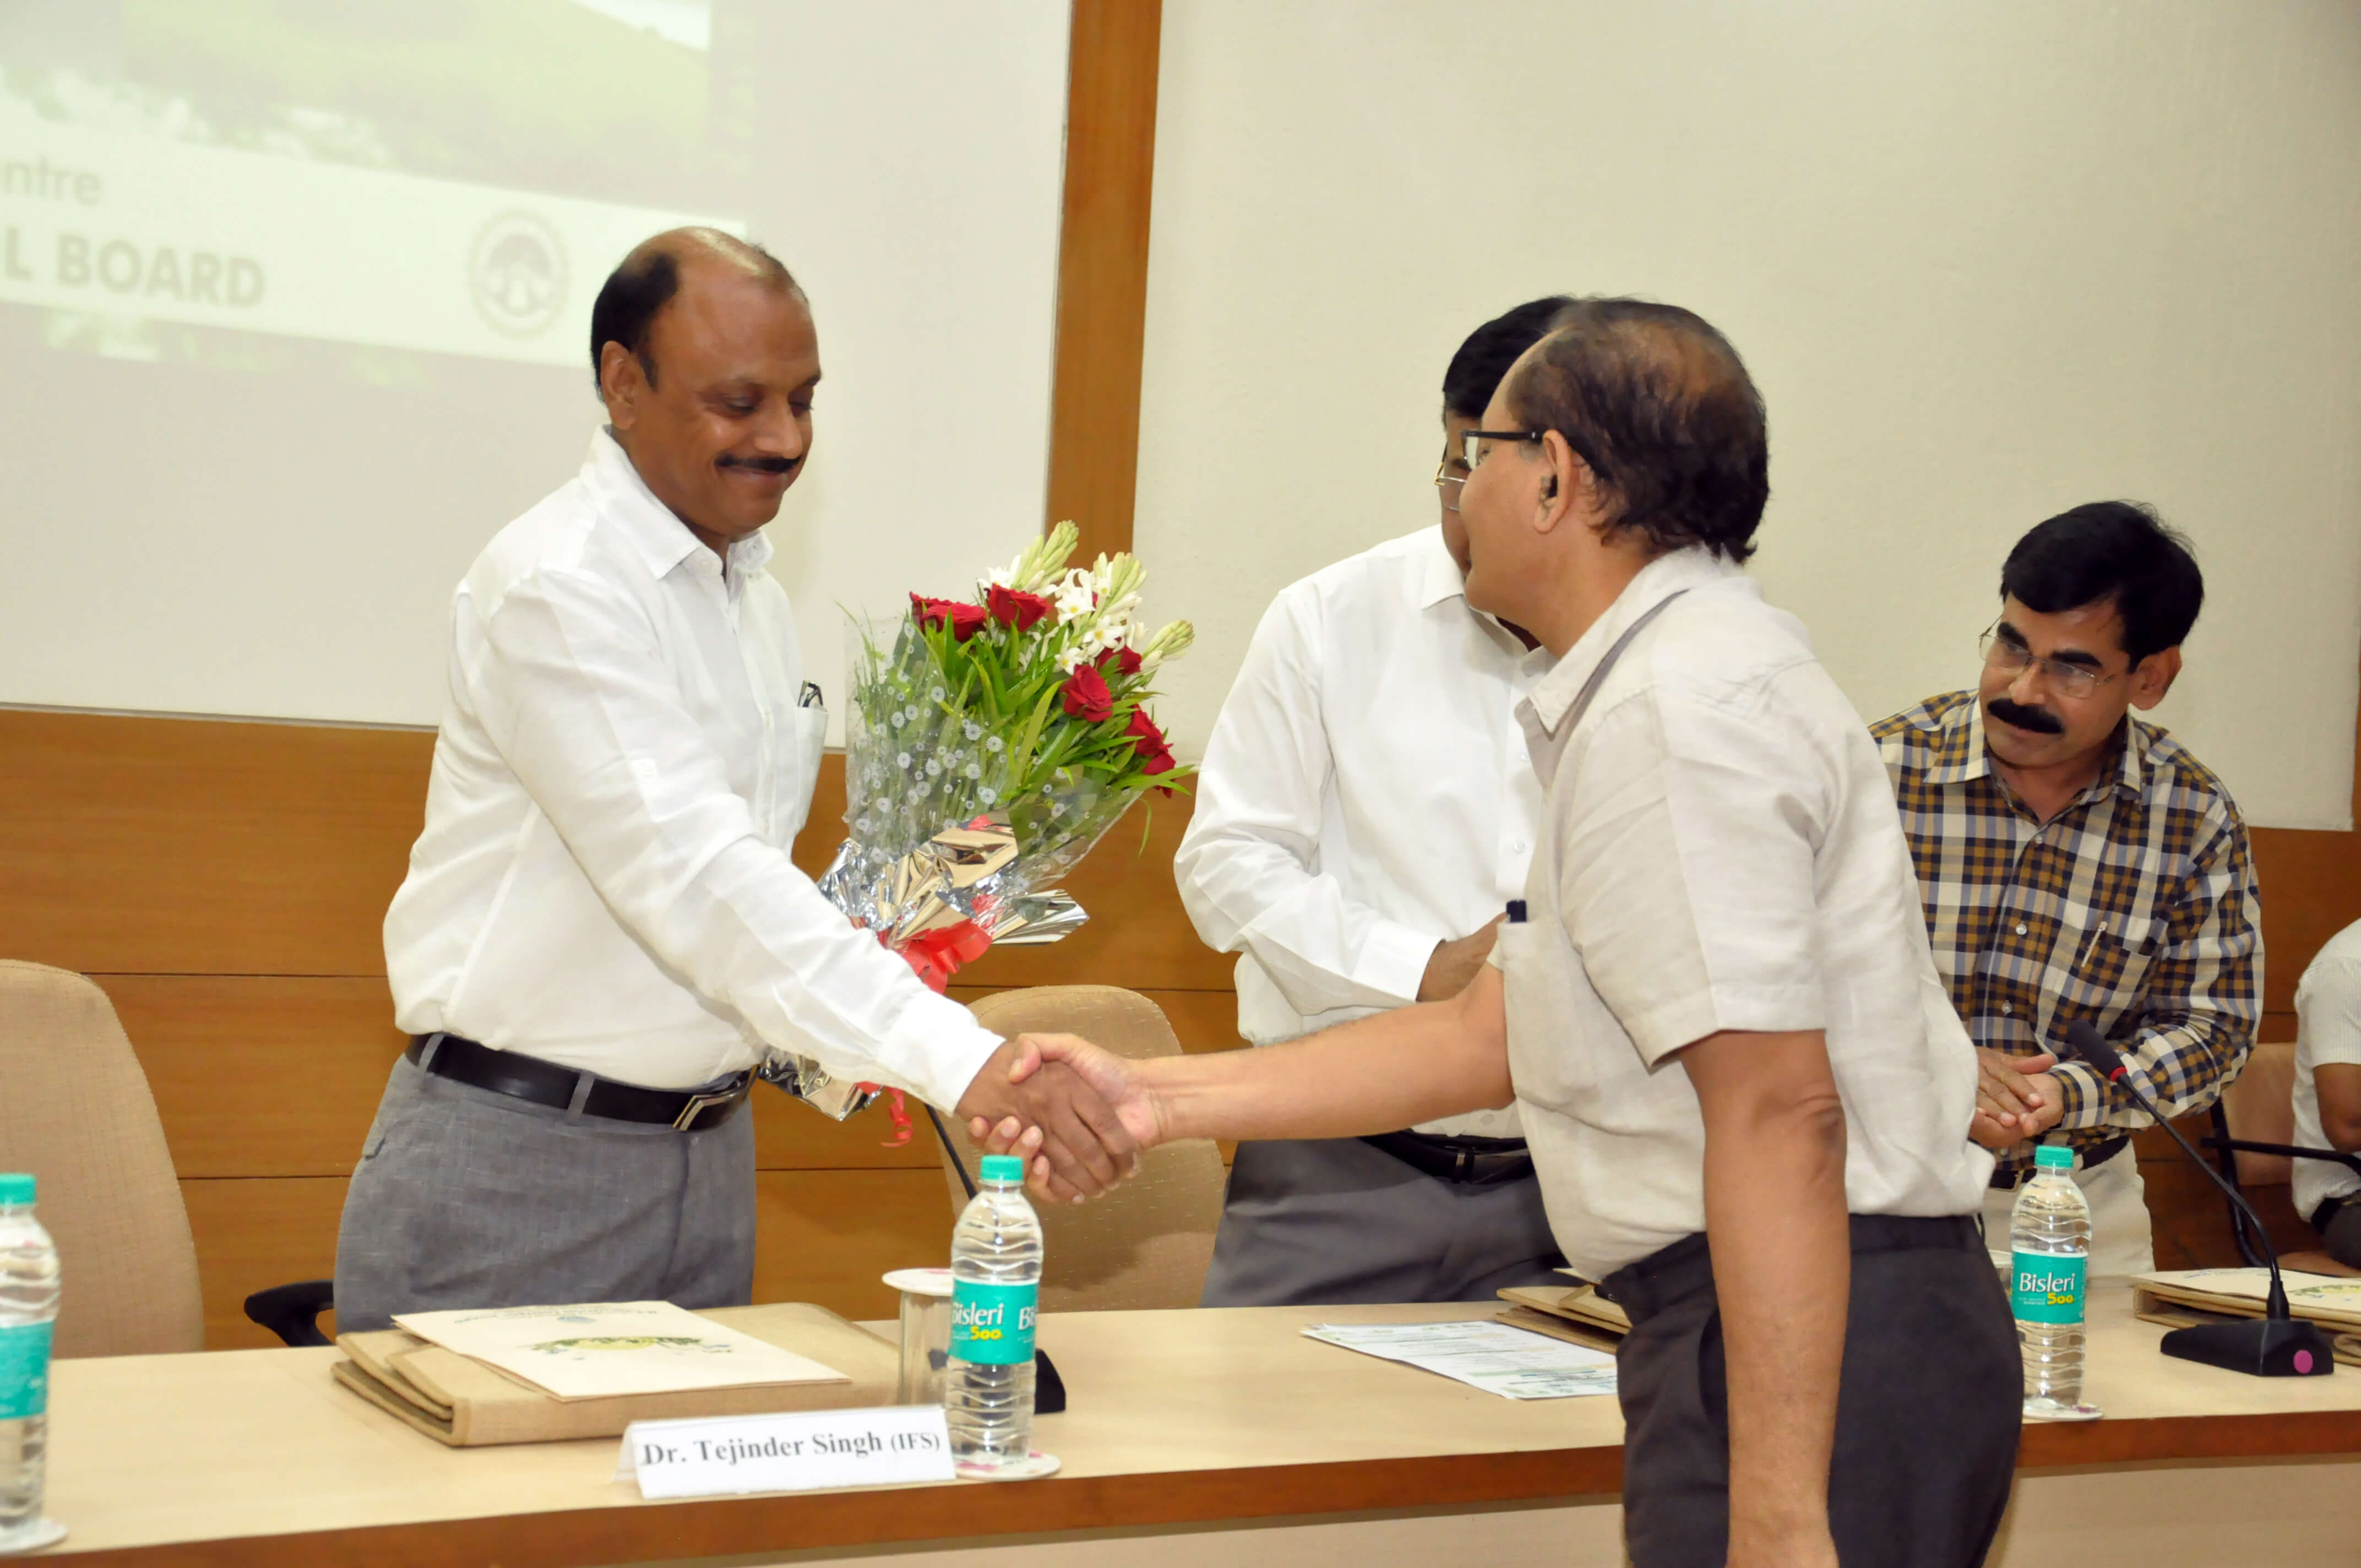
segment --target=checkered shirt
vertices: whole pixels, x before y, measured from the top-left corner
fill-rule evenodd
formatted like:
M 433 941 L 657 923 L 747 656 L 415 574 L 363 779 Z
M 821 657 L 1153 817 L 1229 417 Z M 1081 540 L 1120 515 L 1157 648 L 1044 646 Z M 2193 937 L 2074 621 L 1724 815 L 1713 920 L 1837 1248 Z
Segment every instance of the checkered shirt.
M 1917 873 L 1935 959 L 1974 1044 L 2017 1055 L 2065 1050 L 2067 1026 L 2087 1018 L 2130 1057 L 2166 1113 L 2176 1116 L 2208 1107 L 2244 1065 L 2259 1015 L 2263 962 L 2258 901 L 2245 825 L 2224 785 L 2161 728 L 2129 718 L 2119 760 L 2046 827 L 1990 771 L 1977 694 L 1958 691 L 1935 697 L 1871 727 L 1891 777 Z M 2148 1123 L 2127 1094 L 2075 1060 L 2054 1069 L 2065 1106 L 2058 1130 L 2081 1152 Z M 2001 1157 L 2003 1180 L 2031 1167 L 2029 1144 Z

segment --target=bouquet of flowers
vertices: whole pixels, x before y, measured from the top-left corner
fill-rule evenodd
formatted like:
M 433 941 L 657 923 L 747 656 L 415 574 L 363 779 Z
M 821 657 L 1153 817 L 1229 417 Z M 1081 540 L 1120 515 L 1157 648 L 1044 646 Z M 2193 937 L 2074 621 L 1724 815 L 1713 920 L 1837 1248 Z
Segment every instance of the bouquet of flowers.
M 1079 532 L 1063 521 L 961 600 L 912 595 L 910 613 L 882 625 L 856 622 L 851 630 L 846 775 L 850 835 L 818 885 L 836 905 L 904 959 L 935 990 L 994 943 L 1057 940 L 1088 917 L 1055 883 L 1148 788 L 1169 795 L 1192 771 L 1179 763 L 1147 707 L 1156 670 L 1188 649 L 1194 630 L 1179 620 L 1145 637 L 1136 617 L 1146 570 L 1131 555 L 1101 556 L 1089 570 L 1068 566 Z M 840 1119 L 870 1102 L 873 1086 L 832 1084 L 815 1063 L 793 1057 L 765 1074 Z

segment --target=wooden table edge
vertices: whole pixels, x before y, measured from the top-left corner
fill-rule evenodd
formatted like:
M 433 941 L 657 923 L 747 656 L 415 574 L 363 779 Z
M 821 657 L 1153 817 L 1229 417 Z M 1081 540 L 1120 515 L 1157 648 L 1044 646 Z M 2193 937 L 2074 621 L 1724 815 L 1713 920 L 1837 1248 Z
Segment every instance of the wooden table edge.
M 1004 1486 L 959 1486 L 728 1497 L 642 1507 L 602 1507 L 101 1549 L 59 1558 L 92 1567 L 309 1568 L 322 1562 L 371 1568 L 422 1561 L 498 1562 L 504 1568 L 576 1568 L 647 1559 L 676 1559 L 1161 1527 L 1185 1527 L 1472 1506 L 1606 1499 L 1621 1489 L 1622 1447 L 1607 1446 L 1071 1477 Z M 2084 1469 L 2157 1463 L 2323 1458 L 2361 1454 L 2361 1409 L 2029 1425 L 2026 1430 L 2018 1470 Z

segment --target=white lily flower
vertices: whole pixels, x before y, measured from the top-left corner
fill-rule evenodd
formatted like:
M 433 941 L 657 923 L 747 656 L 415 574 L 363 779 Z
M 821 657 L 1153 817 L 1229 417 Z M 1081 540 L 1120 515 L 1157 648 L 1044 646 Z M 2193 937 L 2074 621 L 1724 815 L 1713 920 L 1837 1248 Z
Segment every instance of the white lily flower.
M 1176 620 L 1159 630 L 1140 650 L 1144 671 L 1152 671 L 1162 663 L 1183 655 L 1193 643 L 1194 631 L 1192 624 L 1185 620 Z

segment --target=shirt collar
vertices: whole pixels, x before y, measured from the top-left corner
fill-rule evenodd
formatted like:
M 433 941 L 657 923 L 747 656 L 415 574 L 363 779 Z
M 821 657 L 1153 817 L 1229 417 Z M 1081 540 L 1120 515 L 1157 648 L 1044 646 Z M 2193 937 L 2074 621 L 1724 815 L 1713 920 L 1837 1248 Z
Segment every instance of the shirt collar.
M 1418 573 L 1416 587 L 1418 607 L 1423 610 L 1454 598 L 1465 598 L 1465 578 L 1455 560 L 1449 554 L 1439 523 L 1424 535 L 1416 557 Z
M 1568 710 L 1610 648 L 1636 621 L 1676 592 L 1744 575 L 1739 566 L 1699 545 L 1665 554 L 1650 562 L 1626 587 L 1609 609 L 1536 685 L 1527 700 L 1542 729 L 1555 740 Z
M 603 515 L 613 521 L 653 578 L 661 579 L 706 548 L 679 518 L 654 495 L 607 426 L 594 431 L 582 474 Z M 728 566 L 738 575 L 759 570 L 769 559 L 773 549 L 764 532 L 759 532 L 730 546 Z
M 1943 718 L 1933 750 L 1934 760 L 1927 773 L 1929 784 L 1945 786 L 1992 775 L 1980 694 L 1971 691 L 1966 700 Z M 2079 799 L 2095 795 L 2103 787 L 2111 787 L 2136 799 L 2145 795 L 2149 770 L 2147 756 L 2157 732 L 2127 717 L 2115 740 L 2116 757 L 2112 780 L 2106 768 Z

